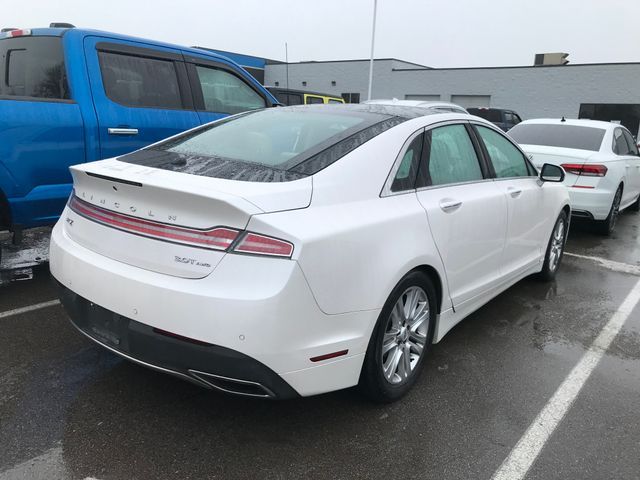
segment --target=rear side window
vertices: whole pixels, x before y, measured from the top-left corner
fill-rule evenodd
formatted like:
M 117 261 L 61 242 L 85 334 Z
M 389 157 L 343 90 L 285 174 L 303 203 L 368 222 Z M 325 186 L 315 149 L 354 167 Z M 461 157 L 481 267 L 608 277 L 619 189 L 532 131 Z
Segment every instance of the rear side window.
M 502 111 L 500 110 L 484 108 L 468 108 L 467 111 L 471 114 L 485 119 L 491 122 L 502 122 Z
M 98 53 L 103 82 L 107 97 L 115 102 L 126 106 L 155 108 L 180 109 L 182 105 L 176 69 L 173 61 L 141 57 L 123 54 L 99 51 Z
M 244 81 L 235 75 L 222 69 L 200 66 L 196 66 L 196 71 L 202 91 L 205 110 L 214 112 L 234 114 L 242 112 L 266 107 L 266 103 L 263 97 L 259 94 Z
M 638 155 L 638 150 L 636 142 L 628 131 L 624 130 L 623 129 L 623 134 L 627 142 L 629 150 L 629 154 L 634 155 Z
M 497 178 L 525 177 L 530 175 L 526 160 L 521 152 L 507 139 L 502 135 L 491 129 L 480 126 L 475 126 L 487 150 Z
M 323 98 L 322 97 L 312 96 L 307 96 L 306 101 L 307 104 L 323 104 L 324 102 Z
M 559 122 L 555 124 L 521 123 L 509 130 L 509 136 L 520 145 L 535 145 L 595 151 L 599 151 L 606 131 L 599 128 L 564 124 Z
M 615 154 L 620 155 L 628 155 L 630 151 L 629 146 L 623 134 L 623 130 L 617 127 L 614 131 L 613 150 Z
M 58 100 L 66 100 L 71 99 L 67 81 L 64 58 L 61 40 L 59 37 L 19 37 L 0 40 L 0 95 L 4 96 L 27 97 Z
M 425 142 L 425 160 L 427 172 L 426 184 L 435 186 L 482 180 L 483 176 L 477 155 L 464 125 L 449 125 L 427 131 Z
M 339 100 L 333 99 L 328 99 L 328 103 L 331 104 L 343 104 L 344 102 Z

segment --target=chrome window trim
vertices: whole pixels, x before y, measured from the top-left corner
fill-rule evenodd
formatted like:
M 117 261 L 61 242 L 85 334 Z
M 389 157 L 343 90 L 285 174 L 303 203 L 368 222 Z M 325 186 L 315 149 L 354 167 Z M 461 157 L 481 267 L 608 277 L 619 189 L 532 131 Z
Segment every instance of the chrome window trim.
M 402 159 L 408 148 L 417 135 L 439 127 L 451 125 L 464 125 L 470 122 L 468 118 L 456 119 L 437 122 L 422 127 L 418 130 L 412 133 L 404 143 L 397 156 L 384 184 L 383 188 L 380 194 L 381 198 L 409 193 L 413 193 L 417 191 L 416 189 L 409 189 L 396 192 L 391 192 L 391 186 L 398 170 Z M 475 183 L 478 181 L 473 181 L 471 182 L 462 182 L 458 184 Z M 427 187 L 422 187 L 417 190 L 422 190 L 425 188 L 431 188 L 431 186 Z M 463 114 L 467 117 L 471 116 L 468 114 Z M 447 184 L 445 186 L 454 185 L 452 184 Z M 454 114 L 458 112 L 450 112 Z M 488 179 L 483 179 L 483 181 Z
M 476 184 L 495 181 L 495 178 L 485 178 L 481 180 L 477 180 L 462 182 L 452 183 L 437 185 L 432 185 L 418 188 L 414 191 L 419 192 L 430 190 L 460 186 Z

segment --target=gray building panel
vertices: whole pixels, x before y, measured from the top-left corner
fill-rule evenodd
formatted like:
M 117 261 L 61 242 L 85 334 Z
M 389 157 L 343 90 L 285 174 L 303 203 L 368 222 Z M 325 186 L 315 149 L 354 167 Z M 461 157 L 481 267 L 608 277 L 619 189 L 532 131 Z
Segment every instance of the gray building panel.
M 439 95 L 442 101 L 461 99 L 470 106 L 475 102 L 486 102 L 487 98 L 491 107 L 514 109 L 524 118 L 555 117 L 577 117 L 581 103 L 640 104 L 640 63 L 520 67 L 440 69 L 423 68 L 395 59 L 381 59 L 374 62 L 373 98 L 433 98 Z M 359 93 L 362 101 L 366 100 L 369 64 L 367 60 L 293 63 L 289 65 L 289 88 L 313 90 L 339 95 L 343 93 Z M 286 65 L 266 65 L 265 83 L 272 86 L 277 81 L 284 87 Z M 303 81 L 307 82 L 306 88 L 301 85 Z

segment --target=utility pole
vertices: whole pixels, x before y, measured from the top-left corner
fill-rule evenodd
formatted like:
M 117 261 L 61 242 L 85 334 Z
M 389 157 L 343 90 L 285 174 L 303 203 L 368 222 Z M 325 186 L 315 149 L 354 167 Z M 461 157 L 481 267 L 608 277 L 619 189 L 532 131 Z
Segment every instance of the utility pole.
M 369 71 L 369 75 L 368 94 L 367 99 L 371 101 L 373 76 L 374 56 L 375 32 L 376 22 L 377 4 L 377 0 L 374 0 L 373 21 L 372 32 L 371 45 L 370 66 Z
M 285 52 L 286 72 L 286 88 L 288 91 L 289 87 L 289 71 L 288 52 L 288 46 L 286 41 L 285 43 Z

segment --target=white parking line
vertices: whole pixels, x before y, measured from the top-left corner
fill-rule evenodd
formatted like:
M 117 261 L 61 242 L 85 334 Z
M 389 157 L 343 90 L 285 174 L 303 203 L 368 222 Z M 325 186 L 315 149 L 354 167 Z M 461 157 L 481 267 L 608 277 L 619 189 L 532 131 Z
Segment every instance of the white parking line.
M 640 279 L 604 327 L 589 349 L 585 353 L 529 427 L 497 471 L 492 475 L 492 480 L 522 480 L 570 408 L 573 402 L 600 361 L 629 316 L 640 300 Z
M 50 301 L 44 302 L 3 312 L 0 312 L 0 319 L 40 309 L 60 304 L 60 300 L 52 300 Z
M 598 263 L 605 268 L 614 271 L 623 273 L 627 273 L 635 275 L 640 276 L 640 266 L 609 260 L 599 257 L 577 254 L 569 252 L 565 252 L 564 255 L 568 256 L 592 261 Z

